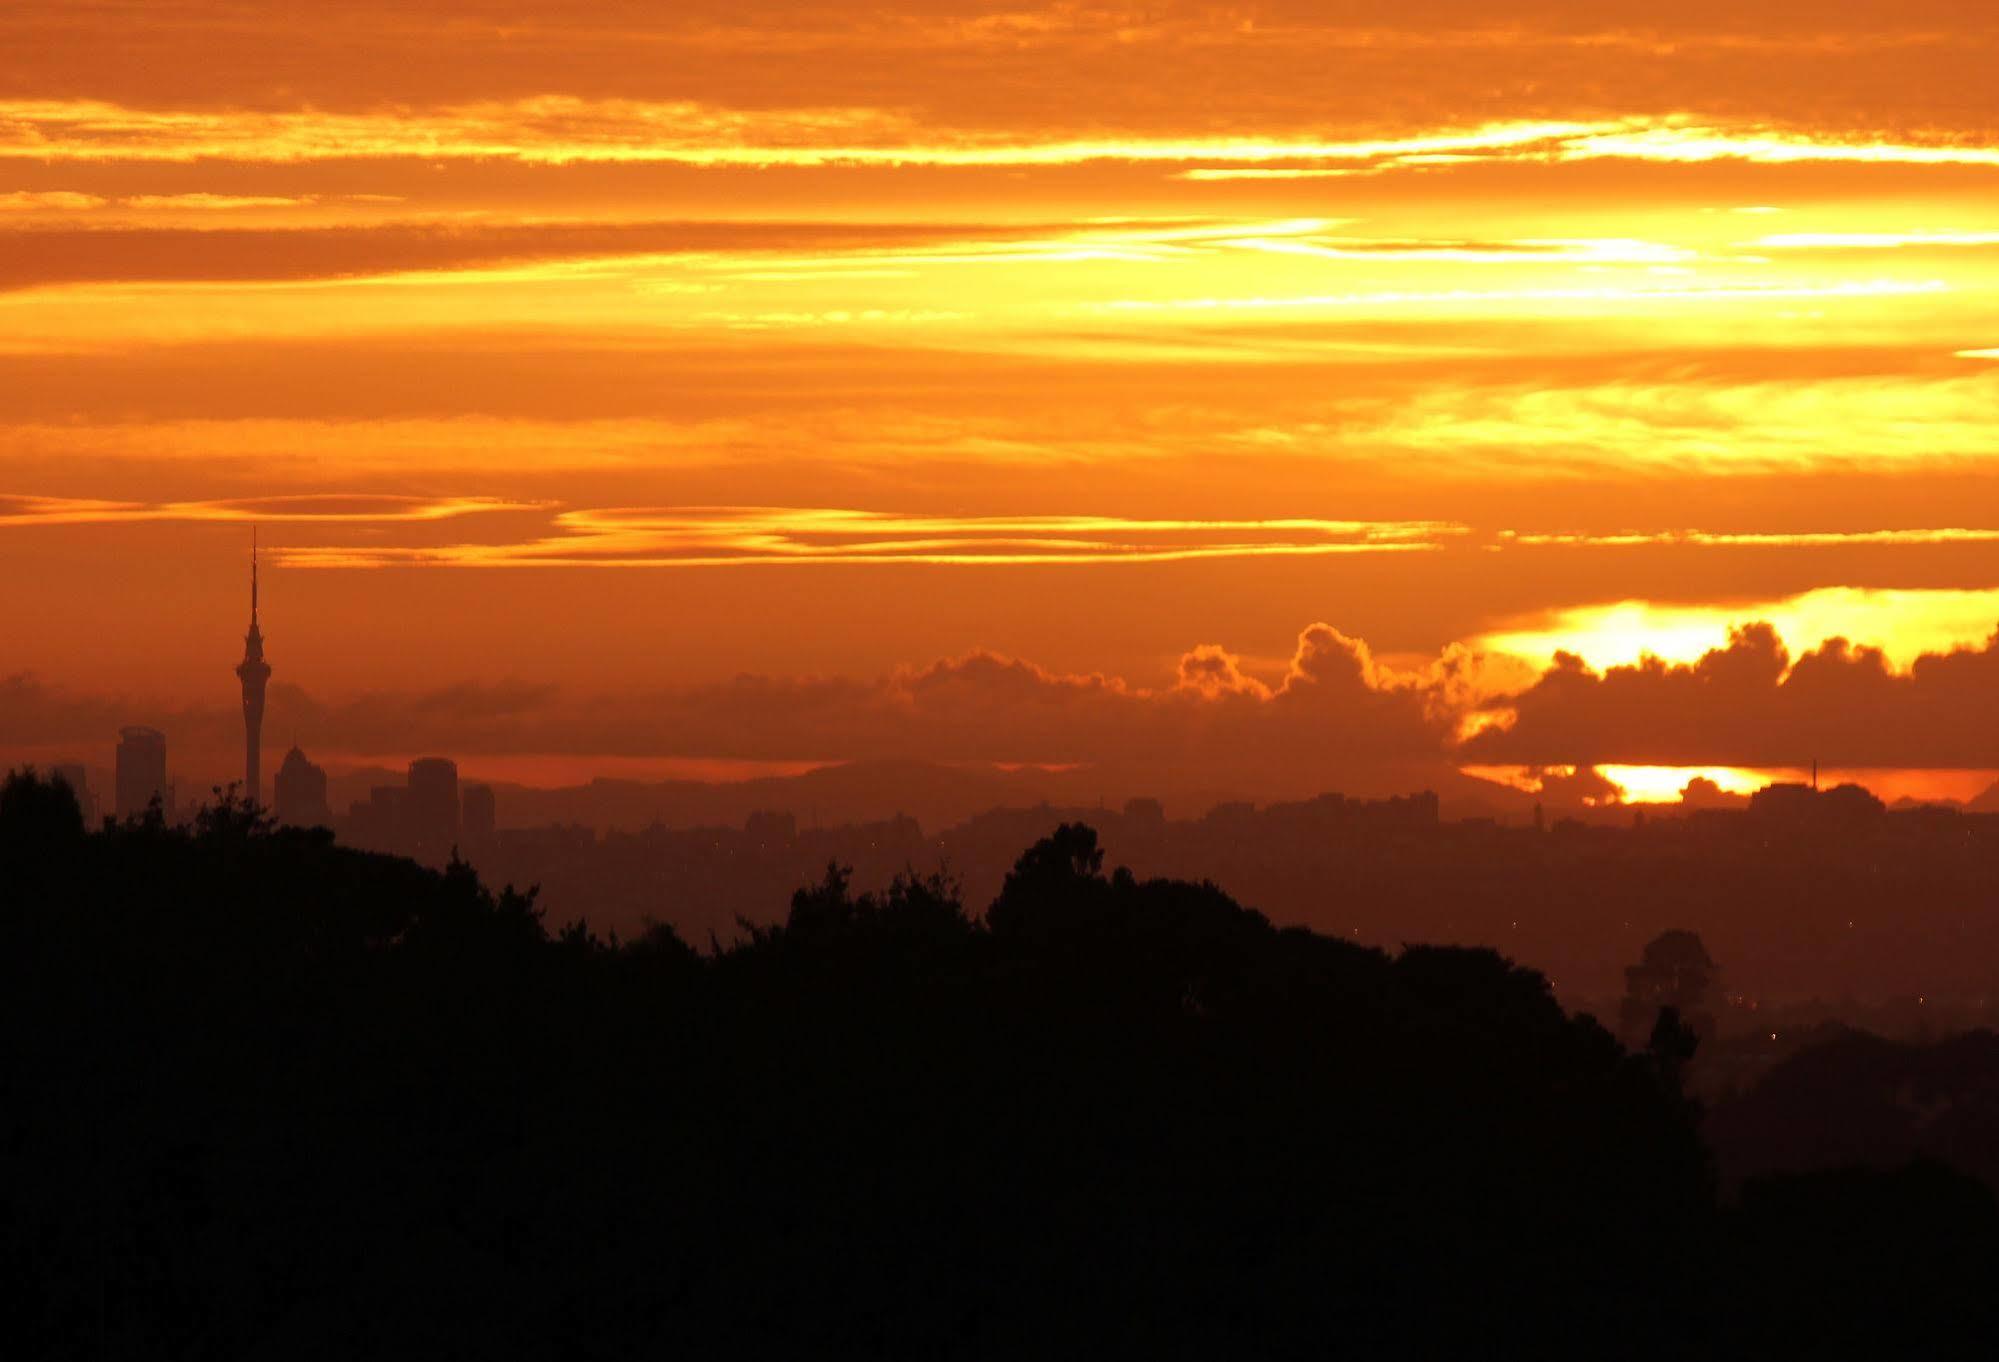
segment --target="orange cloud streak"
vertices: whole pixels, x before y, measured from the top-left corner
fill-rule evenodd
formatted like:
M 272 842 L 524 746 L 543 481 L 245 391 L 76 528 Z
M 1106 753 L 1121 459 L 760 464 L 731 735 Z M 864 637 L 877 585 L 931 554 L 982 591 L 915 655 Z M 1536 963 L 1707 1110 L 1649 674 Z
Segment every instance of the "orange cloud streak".
M 692 101 L 655 102 L 550 95 L 398 112 L 147 109 L 89 100 L 0 100 L 0 157 L 43 161 L 241 161 L 275 163 L 381 158 L 513 160 L 532 164 L 623 163 L 717 167 L 832 166 L 1030 167 L 1117 162 L 1253 166 L 1277 162 L 1347 162 L 1361 166 L 1414 167 L 1487 161 L 1708 163 L 1999 166 L 1999 146 L 1958 141 L 1914 142 L 1746 125 L 1730 128 L 1679 115 L 1584 121 L 1516 121 L 1382 137 L 1338 139 L 1291 135 L 1074 137 L 929 129 L 904 114 L 864 106 L 751 111 Z
M 309 568 L 442 567 L 704 567 L 828 564 L 999 566 L 1154 563 L 1212 559 L 1433 551 L 1465 527 L 1437 522 L 1364 522 L 1304 519 L 1238 520 L 1135 519 L 1099 516 L 914 516 L 831 508 L 690 507 L 686 508 L 569 510 L 554 517 L 558 534 L 521 543 L 475 543 L 434 546 L 287 546 L 276 551 L 283 565 Z

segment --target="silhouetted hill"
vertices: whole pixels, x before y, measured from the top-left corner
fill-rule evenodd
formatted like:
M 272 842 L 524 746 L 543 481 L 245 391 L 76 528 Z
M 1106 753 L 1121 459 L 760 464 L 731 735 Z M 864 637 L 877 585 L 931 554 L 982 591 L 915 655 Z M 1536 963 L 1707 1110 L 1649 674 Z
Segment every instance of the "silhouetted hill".
M 784 811 L 806 827 L 878 822 L 906 815 L 933 829 L 961 823 L 988 809 L 1046 804 L 1074 808 L 1117 806 L 1133 796 L 1161 796 L 1180 815 L 1196 816 L 1215 805 L 1268 794 L 1213 787 L 1194 776 L 1180 775 L 1166 784 L 1111 770 L 1020 768 L 911 762 L 865 762 L 827 765 L 799 775 L 727 781 L 596 779 L 584 785 L 550 788 L 494 781 L 502 827 L 581 825 L 603 832 L 637 830 L 655 824 L 676 828 L 741 824 L 752 811 Z M 1439 792 L 1447 818 L 1501 816 L 1518 821 L 1532 809 L 1534 798 L 1512 788 L 1469 777 L 1441 764 L 1356 773 L 1367 778 L 1346 786 L 1353 794 L 1383 797 L 1421 788 Z M 332 775 L 329 797 L 336 814 L 367 798 L 371 786 L 403 784 L 404 772 L 365 767 Z
M 1836 1032 L 1779 1063 L 1750 1090 L 1718 1105 L 1707 1126 L 1725 1172 L 1735 1179 L 1772 1172 L 1815 1171 L 1855 1166 L 1890 1170 L 1920 1157 L 1945 1162 L 1999 1189 L 1999 1034 L 1981 1030 L 1928 1042 L 1897 1042 L 1860 1032 Z
M 1542 977 L 1488 950 L 1416 945 L 1392 953 L 1269 922 L 1210 884 L 1106 872 L 1094 830 L 1067 823 L 1025 850 L 980 915 L 941 877 L 910 877 L 858 896 L 837 865 L 794 893 L 784 918 L 707 957 L 664 928 L 615 944 L 579 928 L 549 936 L 530 897 L 488 891 L 463 864 L 438 871 L 262 824 L 228 804 L 181 831 L 141 822 L 87 834 L 65 789 L 14 776 L 0 797 L 0 1323 L 0 1352 L 21 1357 L 1535 1357 L 1760 1356 L 1803 1331 L 1899 1342 L 1924 1355 L 1991 1331 L 1998 1226 L 1980 1189 L 1918 1171 L 1902 1182 L 1768 1183 L 1736 1213 L 1720 1207 L 1680 1076 L 1693 1036 L 1663 1012 L 1648 1050 L 1630 1053 L 1590 1017 L 1565 1015 Z M 1827 1221 L 1870 1253 L 1870 1279 L 1821 1302 L 1811 1292 Z M 1929 1233 L 1917 1255 L 1887 1253 L 1888 1234 Z
M 544 887 L 543 903 L 558 922 L 588 913 L 600 929 L 634 930 L 648 917 L 673 923 L 692 941 L 734 937 L 738 917 L 771 922 L 789 888 L 833 859 L 854 867 L 857 884 L 879 888 L 901 870 L 950 868 L 976 903 L 995 895 L 1017 852 L 1064 822 L 1090 822 L 1114 856 L 1142 876 L 1219 881 L 1278 921 L 1374 945 L 1429 939 L 1490 946 L 1547 973 L 1570 1001 L 1615 997 L 1625 965 L 1661 930 L 1688 927 L 1709 942 L 1745 1004 L 1811 999 L 1928 997 L 1968 1009 L 1992 993 L 1989 962 L 1999 950 L 1999 922 L 1964 908 L 1999 896 L 1999 818 L 1938 810 L 1891 812 L 1861 798 L 1808 793 L 1753 809 L 1713 809 L 1591 826 L 1557 818 L 1546 829 L 1448 821 L 1443 805 L 1327 796 L 1268 804 L 1222 803 L 1195 817 L 1172 817 L 1154 800 L 1113 808 L 1052 804 L 994 807 L 941 829 L 909 818 L 817 827 L 779 816 L 692 828 L 655 827 L 597 837 L 576 828 L 515 829 L 465 853 L 493 877 Z

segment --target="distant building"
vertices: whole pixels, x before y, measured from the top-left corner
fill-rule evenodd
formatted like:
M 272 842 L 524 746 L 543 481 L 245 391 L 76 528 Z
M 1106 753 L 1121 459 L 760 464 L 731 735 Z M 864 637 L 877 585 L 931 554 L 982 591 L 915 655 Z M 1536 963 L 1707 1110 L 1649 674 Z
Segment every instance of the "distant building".
M 371 786 L 368 800 L 352 802 L 343 838 L 354 845 L 376 851 L 407 851 L 411 842 L 406 827 L 407 789 L 402 786 Z
M 796 817 L 790 812 L 759 810 L 748 815 L 745 824 L 745 835 L 748 840 L 761 846 L 776 847 L 789 846 L 796 838 Z
M 488 845 L 496 834 L 496 801 L 494 791 L 490 785 L 474 783 L 462 786 L 460 803 L 462 833 L 467 844 Z
M 169 799 L 165 734 L 144 725 L 122 728 L 116 754 L 115 791 L 115 813 L 121 819 L 141 816 L 156 799 L 165 811 Z
M 1776 783 L 1757 791 L 1749 798 L 1748 809 L 1751 815 L 1767 823 L 1804 827 L 1828 828 L 1837 825 L 1863 826 L 1881 817 L 1887 812 L 1883 802 L 1861 786 L 1848 783 L 1823 791 L 1804 783 Z
M 1752 794 L 1748 807 L 1751 813 L 1767 819 L 1801 820 L 1809 816 L 1815 804 L 1817 793 L 1811 786 L 1798 782 L 1781 782 L 1767 785 Z
M 1123 807 L 1124 816 L 1133 823 L 1149 829 L 1162 829 L 1166 821 L 1164 807 L 1158 799 L 1147 797 L 1128 798 Z
M 96 802 L 89 785 L 87 770 L 81 763 L 66 763 L 54 766 L 52 772 L 55 778 L 67 785 L 75 797 L 86 827 L 94 826 L 97 821 Z
M 274 815 L 278 823 L 303 827 L 330 826 L 333 818 L 328 803 L 328 779 L 324 770 L 311 762 L 297 746 L 293 746 L 286 755 L 274 778 Z
M 409 767 L 406 811 L 408 831 L 420 856 L 442 860 L 459 840 L 460 804 L 457 767 L 450 759 L 429 757 L 413 761 Z
M 1253 824 L 1256 817 L 1256 806 L 1248 801 L 1224 801 L 1213 805 L 1203 817 L 1202 821 L 1211 825 L 1221 825 L 1241 827 Z

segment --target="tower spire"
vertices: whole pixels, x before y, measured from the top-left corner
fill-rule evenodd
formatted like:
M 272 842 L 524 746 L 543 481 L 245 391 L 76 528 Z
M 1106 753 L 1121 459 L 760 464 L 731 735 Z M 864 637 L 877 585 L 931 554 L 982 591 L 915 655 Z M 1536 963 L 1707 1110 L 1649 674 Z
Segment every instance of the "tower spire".
M 244 642 L 244 656 L 235 670 L 240 682 L 245 726 L 245 766 L 244 797 L 254 804 L 261 804 L 260 741 L 266 686 L 271 670 L 264 657 L 264 643 L 258 619 L 258 564 L 256 526 L 253 527 L 251 598 L 252 614 Z

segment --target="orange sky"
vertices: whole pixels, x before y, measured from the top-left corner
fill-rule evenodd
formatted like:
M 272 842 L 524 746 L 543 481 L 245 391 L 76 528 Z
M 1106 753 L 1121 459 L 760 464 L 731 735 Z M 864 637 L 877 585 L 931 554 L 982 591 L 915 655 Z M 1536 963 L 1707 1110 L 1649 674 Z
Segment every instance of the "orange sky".
M 1097 5 L 628 3 L 285 6 L 17 2 L 0 11 L 0 657 L 0 751 L 108 748 L 117 715 L 210 733 L 232 702 L 249 524 L 262 525 L 274 717 L 311 749 L 462 745 L 498 758 L 816 760 L 921 750 L 964 760 L 1107 761 L 1247 723 L 1270 747 L 1245 780 L 1308 751 L 1338 787 L 1341 765 L 1438 759 L 1473 764 L 1999 767 L 1986 645 L 1999 611 L 1999 10 L 1979 0 L 1647 4 L 1602 0 Z M 1755 619 L 1773 623 L 1787 650 L 1753 695 L 1697 672 L 1651 682 L 1600 675 L 1649 651 L 1689 665 Z M 1352 701 L 1299 702 L 1301 638 L 1316 621 L 1366 645 Z M 1094 731 L 1046 721 L 1095 684 L 1123 696 Z M 1557 676 L 1511 706 L 1559 652 L 1581 657 L 1597 689 Z M 1408 723 L 1376 742 L 1356 716 L 1384 695 Z M 938 711 L 910 679 L 929 674 L 979 693 Z M 768 713 L 813 693 L 817 726 Z M 1879 656 L 1814 651 L 1843 634 Z M 1644 728 L 1619 696 L 1648 684 Z

